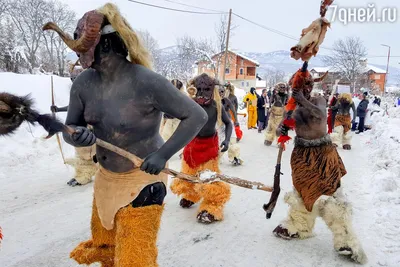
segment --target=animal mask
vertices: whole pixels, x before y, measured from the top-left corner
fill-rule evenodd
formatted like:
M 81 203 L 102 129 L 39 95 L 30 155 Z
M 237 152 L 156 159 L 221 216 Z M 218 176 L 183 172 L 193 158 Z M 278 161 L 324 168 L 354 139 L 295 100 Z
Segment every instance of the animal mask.
M 211 104 L 214 98 L 214 90 L 216 85 L 218 85 L 217 81 L 206 74 L 202 74 L 198 76 L 193 80 L 194 85 L 197 90 L 196 95 L 194 99 L 199 105 L 206 106 Z

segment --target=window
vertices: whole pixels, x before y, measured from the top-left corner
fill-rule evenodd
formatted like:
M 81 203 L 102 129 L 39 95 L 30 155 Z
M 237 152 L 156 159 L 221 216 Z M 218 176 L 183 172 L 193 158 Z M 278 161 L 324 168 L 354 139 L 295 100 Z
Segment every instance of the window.
M 245 83 L 243 82 L 241 82 L 242 87 L 244 87 Z
M 254 67 L 247 67 L 247 75 L 250 76 L 255 76 L 256 74 L 256 68 Z
M 247 87 L 249 87 L 249 82 L 246 83 Z
M 244 75 L 244 69 L 242 68 L 240 68 L 239 73 L 240 75 Z
M 378 74 L 375 75 L 375 80 L 380 80 L 380 75 Z
M 230 69 L 228 68 L 225 69 L 225 74 L 230 74 Z

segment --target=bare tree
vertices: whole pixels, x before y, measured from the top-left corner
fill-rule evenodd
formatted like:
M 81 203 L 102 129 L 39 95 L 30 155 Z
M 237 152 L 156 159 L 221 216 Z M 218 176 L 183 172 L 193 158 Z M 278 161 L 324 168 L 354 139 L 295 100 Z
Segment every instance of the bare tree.
M 189 80 L 193 75 L 193 70 L 195 62 L 201 60 L 210 61 L 211 65 L 213 63 L 211 57 L 214 52 L 212 42 L 206 39 L 196 39 L 187 35 L 177 39 L 177 53 L 174 64 L 170 66 L 176 68 L 178 73 L 179 78 L 185 81 Z
M 263 77 L 267 84 L 267 87 L 274 87 L 277 83 L 282 82 L 284 82 L 285 78 L 286 75 L 284 71 L 280 70 L 277 70 L 269 69 L 264 73 Z
M 54 31 L 47 31 L 43 33 L 43 37 L 42 42 L 44 46 L 43 48 L 46 53 L 45 55 L 47 60 L 43 58 L 45 65 L 45 69 L 48 71 L 57 71 L 59 75 L 63 76 L 65 71 L 66 62 L 65 62 L 67 47 L 63 41 L 58 36 Z M 57 0 L 52 0 L 47 2 L 46 15 L 46 20 L 54 22 L 67 32 L 73 32 L 76 24 L 76 16 L 75 12 L 71 10 L 68 6 L 62 3 Z
M 1 18 L 3 14 L 7 11 L 9 4 L 9 0 L 0 0 L 0 18 Z
M 138 30 L 135 32 L 137 32 L 143 44 L 147 49 L 152 57 L 154 69 L 157 71 L 160 67 L 161 62 L 160 61 L 160 51 L 158 41 L 146 30 Z
M 341 72 L 342 76 L 346 78 L 351 84 L 352 92 L 354 92 L 356 87 L 356 83 L 360 76 L 365 70 L 365 66 L 364 68 L 365 61 L 362 60 L 367 56 L 367 51 L 361 40 L 357 37 L 347 37 L 347 38 L 336 41 L 333 46 L 333 52 L 331 56 L 324 57 L 324 63 L 333 67 Z
M 8 11 L 17 29 L 21 39 L 24 46 L 28 61 L 30 65 L 29 70 L 32 74 L 32 69 L 38 66 L 37 58 L 37 54 L 43 35 L 41 28 L 44 25 L 46 16 L 45 11 L 48 5 L 44 0 L 15 0 L 11 3 L 12 7 Z

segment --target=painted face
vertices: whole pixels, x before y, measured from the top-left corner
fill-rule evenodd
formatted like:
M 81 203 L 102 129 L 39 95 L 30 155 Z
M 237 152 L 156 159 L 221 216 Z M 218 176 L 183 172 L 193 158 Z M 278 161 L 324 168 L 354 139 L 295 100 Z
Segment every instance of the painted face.
M 216 84 L 215 80 L 207 75 L 206 74 L 202 74 L 195 79 L 194 83 L 197 90 L 197 92 L 194 100 L 200 105 L 205 106 L 209 105 L 212 103 L 214 96 L 214 88 Z
M 225 98 L 226 91 L 224 87 L 221 86 L 219 89 L 219 94 L 221 98 Z

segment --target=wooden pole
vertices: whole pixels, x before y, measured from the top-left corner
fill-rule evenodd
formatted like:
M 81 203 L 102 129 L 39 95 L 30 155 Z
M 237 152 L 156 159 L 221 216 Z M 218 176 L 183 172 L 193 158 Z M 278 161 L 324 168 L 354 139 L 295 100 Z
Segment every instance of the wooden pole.
M 229 43 L 230 33 L 231 25 L 231 21 L 232 9 L 230 9 L 229 14 L 228 22 L 227 35 L 226 41 L 225 54 L 224 62 L 223 75 L 223 83 L 225 83 L 226 70 L 228 54 Z
M 385 77 L 385 81 L 383 91 L 383 95 L 385 95 L 386 91 L 386 87 L 388 76 L 389 66 L 390 60 L 390 56 L 391 48 L 392 47 L 388 46 L 389 50 L 388 51 L 388 56 L 387 65 Z
M 56 138 L 60 151 L 63 161 L 64 164 L 66 164 L 65 158 L 64 155 L 61 144 L 61 142 L 59 134 L 60 133 L 56 133 Z M 55 105 L 54 90 L 53 80 L 53 76 L 51 76 L 51 93 L 52 103 L 53 107 Z M 53 113 L 53 117 L 55 118 L 55 112 L 51 112 Z

